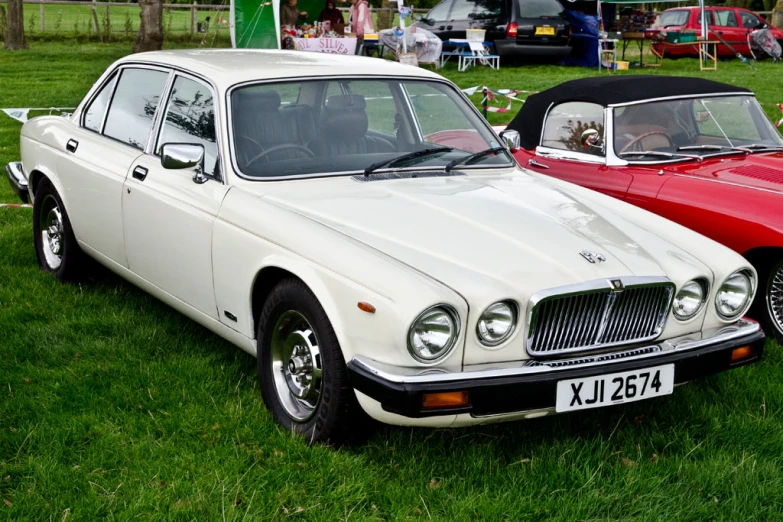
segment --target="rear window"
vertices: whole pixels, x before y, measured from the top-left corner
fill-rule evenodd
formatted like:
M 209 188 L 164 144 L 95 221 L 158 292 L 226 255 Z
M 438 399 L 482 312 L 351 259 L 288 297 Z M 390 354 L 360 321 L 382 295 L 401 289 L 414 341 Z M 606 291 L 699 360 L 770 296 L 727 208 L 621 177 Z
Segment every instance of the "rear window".
M 659 26 L 661 27 L 686 25 L 689 18 L 690 11 L 686 10 L 670 10 L 661 14 Z
M 563 7 L 558 0 L 517 0 L 519 18 L 565 17 Z

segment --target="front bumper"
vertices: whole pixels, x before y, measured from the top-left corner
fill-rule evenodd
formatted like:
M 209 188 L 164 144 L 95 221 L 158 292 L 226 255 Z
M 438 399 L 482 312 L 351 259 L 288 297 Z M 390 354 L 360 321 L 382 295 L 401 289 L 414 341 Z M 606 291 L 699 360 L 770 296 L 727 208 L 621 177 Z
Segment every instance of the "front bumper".
M 29 201 L 28 180 L 21 162 L 11 162 L 6 165 L 5 170 L 10 184 L 13 190 L 24 203 L 28 203 Z
M 657 344 L 604 355 L 545 361 L 527 361 L 501 365 L 477 365 L 460 372 L 448 372 L 437 369 L 414 369 L 394 367 L 361 357 L 354 357 L 348 364 L 349 377 L 355 389 L 378 402 L 385 411 L 411 418 L 416 418 L 467 413 L 476 418 L 555 408 L 557 381 L 588 377 L 639 369 L 673 363 L 675 367 L 675 385 L 758 361 L 763 354 L 764 335 L 757 323 L 743 318 L 737 323 L 710 331 L 661 342 Z M 429 409 L 422 407 L 423 393 L 468 391 L 469 405 L 449 408 Z M 732 350 L 745 346 L 751 347 L 750 356 L 732 362 Z

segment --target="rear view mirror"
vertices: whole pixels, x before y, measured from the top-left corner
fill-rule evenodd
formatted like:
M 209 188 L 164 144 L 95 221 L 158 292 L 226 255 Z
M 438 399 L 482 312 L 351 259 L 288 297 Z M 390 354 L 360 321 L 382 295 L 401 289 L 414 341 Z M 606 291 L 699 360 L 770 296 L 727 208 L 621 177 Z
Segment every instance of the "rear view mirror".
M 602 149 L 602 145 L 600 143 L 601 137 L 597 129 L 588 128 L 582 133 L 581 138 L 581 143 L 584 148 L 587 149 L 593 148 L 598 149 Z
M 503 140 L 504 144 L 511 152 L 515 152 L 521 148 L 521 142 L 519 133 L 515 130 L 507 130 L 502 131 L 498 136 Z
M 167 169 L 179 169 L 196 168 L 196 173 L 193 178 L 194 182 L 201 184 L 207 181 L 208 178 L 203 174 L 203 166 L 205 151 L 203 145 L 199 144 L 175 143 L 166 143 L 161 148 L 161 165 Z

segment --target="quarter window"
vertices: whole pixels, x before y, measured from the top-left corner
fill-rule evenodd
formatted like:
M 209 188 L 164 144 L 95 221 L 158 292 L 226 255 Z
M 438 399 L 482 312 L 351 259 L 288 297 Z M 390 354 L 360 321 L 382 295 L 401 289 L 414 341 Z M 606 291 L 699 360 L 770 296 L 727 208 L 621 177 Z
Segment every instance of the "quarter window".
M 156 70 L 127 68 L 123 70 L 108 112 L 104 134 L 139 149 L 144 150 L 153 123 L 153 119 L 169 73 Z
M 596 104 L 580 102 L 568 102 L 559 105 L 550 110 L 545 125 L 542 141 L 542 146 L 550 148 L 603 156 L 604 116 L 603 107 Z M 599 139 L 590 146 L 582 144 L 582 136 L 589 128 L 598 131 Z
M 117 75 L 115 74 L 104 86 L 90 104 L 85 112 L 84 121 L 84 127 L 97 132 L 101 132 L 101 128 L 108 103 L 115 84 Z
M 186 143 L 203 145 L 205 150 L 204 173 L 208 175 L 215 175 L 217 159 L 217 150 L 215 126 L 214 100 L 211 90 L 202 83 L 178 76 L 175 81 L 166 108 L 165 116 L 156 150 L 156 155 L 160 153 L 161 146 L 166 143 Z

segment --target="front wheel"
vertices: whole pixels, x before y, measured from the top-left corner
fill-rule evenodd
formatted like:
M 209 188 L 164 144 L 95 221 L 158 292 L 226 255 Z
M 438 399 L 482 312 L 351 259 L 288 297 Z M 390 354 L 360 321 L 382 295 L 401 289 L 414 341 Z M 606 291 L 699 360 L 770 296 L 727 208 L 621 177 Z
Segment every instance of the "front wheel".
M 754 304 L 754 317 L 759 320 L 766 333 L 774 337 L 779 343 L 783 343 L 783 258 L 774 261 L 764 269 L 760 270 L 759 293 Z
M 358 404 L 353 390 L 349 383 L 345 362 L 337 339 L 328 317 L 311 291 L 302 281 L 292 278 L 281 281 L 271 292 L 264 305 L 259 318 L 257 335 L 258 371 L 263 400 L 277 421 L 288 430 L 304 435 L 311 442 L 343 443 L 359 434 L 365 424 L 365 415 Z

